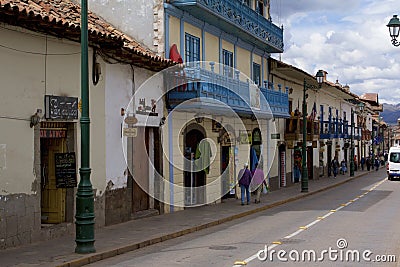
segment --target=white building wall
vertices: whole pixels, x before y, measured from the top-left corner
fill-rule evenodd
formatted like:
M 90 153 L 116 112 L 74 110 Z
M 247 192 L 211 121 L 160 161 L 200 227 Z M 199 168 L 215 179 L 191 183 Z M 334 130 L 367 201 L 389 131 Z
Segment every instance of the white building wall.
M 153 51 L 162 56 L 164 52 L 164 21 L 163 0 L 127 0 L 123 1 L 107 0 L 89 0 L 89 10 L 90 10 L 103 18 L 115 27 L 133 38 Z
M 7 67 L 3 68 L 0 74 L 2 85 L 0 103 L 0 143 L 3 148 L 0 152 L 0 158 L 4 159 L 0 171 L 0 186 L 2 195 L 17 193 L 35 193 L 32 186 L 35 179 L 33 171 L 34 149 L 34 132 L 30 125 L 30 116 L 34 114 L 37 109 L 41 109 L 44 116 L 44 95 L 64 95 L 78 97 L 80 86 L 80 45 L 31 32 L 18 28 L 0 28 L 0 34 L 3 46 L 0 50 L 0 57 L 2 62 L 7 62 Z M 15 50 L 7 49 L 7 47 Z

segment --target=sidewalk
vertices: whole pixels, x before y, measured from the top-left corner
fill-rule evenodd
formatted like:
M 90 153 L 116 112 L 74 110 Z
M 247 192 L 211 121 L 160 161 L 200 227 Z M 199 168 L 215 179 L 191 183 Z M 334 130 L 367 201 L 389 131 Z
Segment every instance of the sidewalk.
M 188 209 L 174 213 L 135 220 L 102 228 L 96 230 L 95 235 L 96 240 L 95 245 L 97 253 L 88 254 L 74 254 L 75 245 L 74 236 L 69 236 L 16 248 L 0 251 L 0 266 L 81 266 L 133 250 L 197 231 L 258 212 L 320 192 L 330 189 L 366 174 L 366 171 L 358 171 L 353 178 L 348 175 L 339 175 L 336 179 L 324 177 L 309 181 L 309 193 L 301 193 L 299 184 L 263 195 L 260 204 L 240 205 L 240 200 L 229 199 L 220 204 Z M 386 169 L 381 168 L 379 173 Z

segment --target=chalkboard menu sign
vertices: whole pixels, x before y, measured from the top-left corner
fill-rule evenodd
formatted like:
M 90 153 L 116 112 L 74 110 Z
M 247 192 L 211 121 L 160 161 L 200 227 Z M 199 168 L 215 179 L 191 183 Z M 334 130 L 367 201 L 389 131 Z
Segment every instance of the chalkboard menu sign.
M 58 188 L 64 188 L 75 187 L 77 186 L 76 163 L 75 152 L 70 152 L 72 153 L 55 153 L 55 165 L 56 187 Z
M 45 95 L 45 119 L 61 119 L 72 120 L 78 118 L 78 98 L 74 97 L 58 96 L 49 95 Z

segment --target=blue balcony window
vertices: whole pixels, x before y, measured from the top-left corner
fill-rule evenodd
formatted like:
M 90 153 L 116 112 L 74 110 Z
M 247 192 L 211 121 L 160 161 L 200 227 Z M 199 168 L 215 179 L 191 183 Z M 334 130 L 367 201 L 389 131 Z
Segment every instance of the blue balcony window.
M 223 71 L 225 76 L 233 77 L 233 53 L 227 50 L 223 49 L 223 63 L 224 71 Z
M 260 69 L 261 69 L 259 64 L 255 63 L 253 63 L 253 79 L 254 83 L 258 86 L 261 86 L 261 78 L 260 71 L 261 73 Z
M 185 61 L 188 62 L 195 62 L 200 61 L 200 38 L 197 37 L 187 33 L 185 33 Z

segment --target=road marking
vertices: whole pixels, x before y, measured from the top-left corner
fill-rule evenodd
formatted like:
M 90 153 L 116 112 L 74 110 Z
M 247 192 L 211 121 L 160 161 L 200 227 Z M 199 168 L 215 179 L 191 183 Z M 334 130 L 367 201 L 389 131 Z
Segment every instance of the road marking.
M 284 237 L 285 239 L 289 239 L 297 235 L 305 230 L 321 221 L 329 216 L 333 214 L 337 211 L 349 205 L 362 197 L 368 193 L 374 190 L 384 182 L 386 181 L 386 177 L 385 179 L 381 181 L 376 184 L 365 193 L 362 195 L 351 200 L 345 204 L 341 204 L 338 208 L 330 210 L 328 213 L 323 216 L 319 216 L 317 219 L 305 226 L 303 226 L 299 227 L 299 230 L 295 231 L 295 232 Z M 239 267 L 247 264 L 257 258 L 258 258 L 258 252 L 243 261 L 235 261 L 233 267 Z M 279 241 L 274 241 L 271 246 L 268 246 L 268 249 L 272 249 L 283 243 Z
M 305 230 L 300 229 L 295 232 L 289 235 L 285 236 L 285 238 L 289 239 L 295 236 L 301 232 Z

